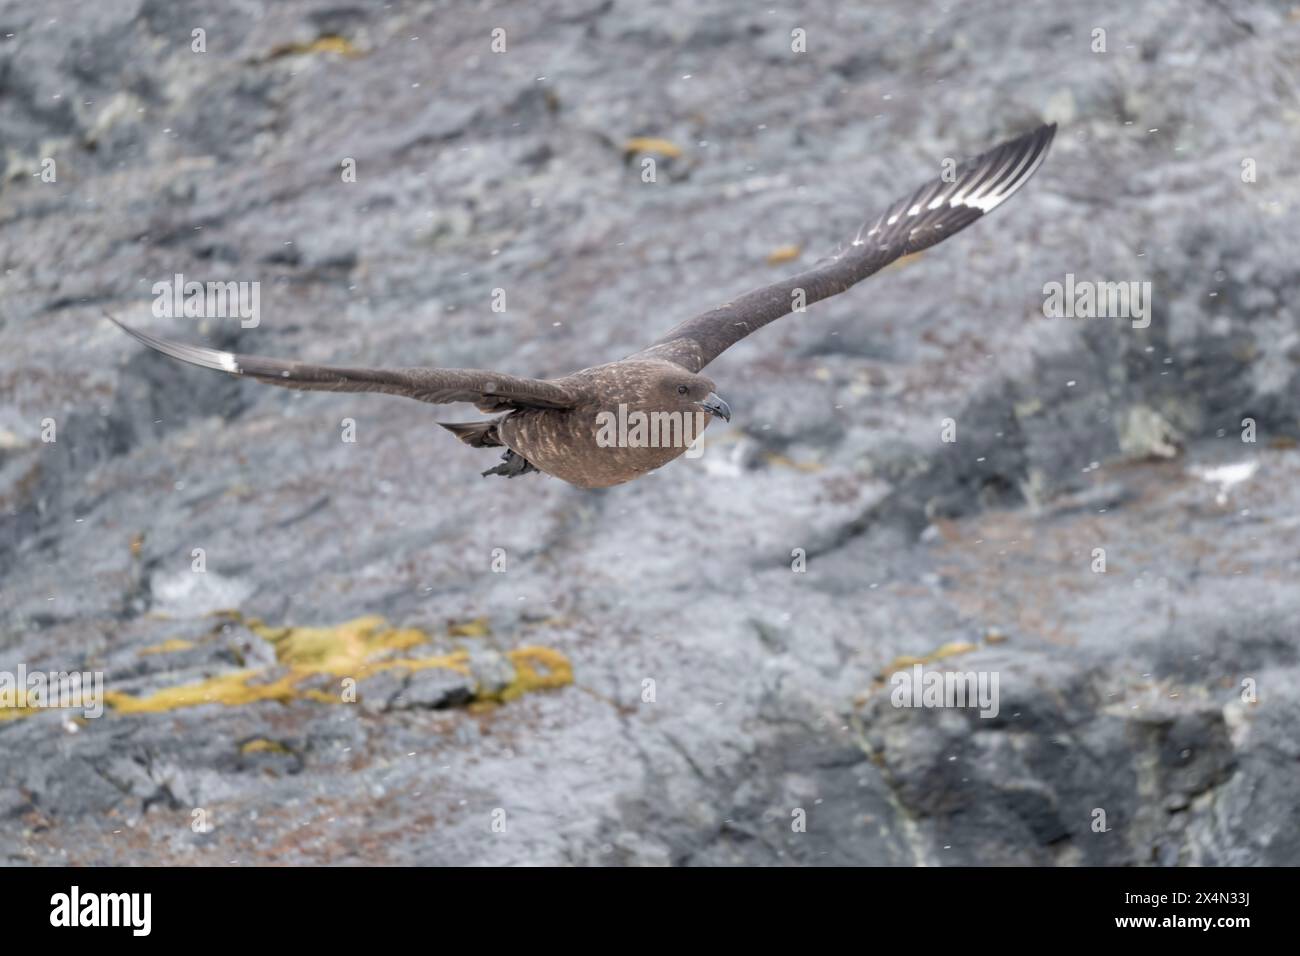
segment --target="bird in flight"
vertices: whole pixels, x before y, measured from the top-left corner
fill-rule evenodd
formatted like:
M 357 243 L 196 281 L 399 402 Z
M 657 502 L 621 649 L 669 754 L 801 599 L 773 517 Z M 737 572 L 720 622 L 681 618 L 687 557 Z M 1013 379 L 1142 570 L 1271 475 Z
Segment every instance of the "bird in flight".
M 684 453 L 714 416 L 730 421 L 731 410 L 702 371 L 728 347 L 784 315 L 844 291 L 903 256 L 935 245 L 995 209 L 1026 183 L 1044 159 L 1057 128 L 1053 123 L 993 148 L 894 203 L 868 226 L 864 225 L 848 247 L 803 273 L 758 289 L 681 323 L 648 347 L 622 359 L 545 381 L 483 370 L 428 368 L 377 369 L 324 366 L 235 353 L 163 340 L 110 320 L 148 347 L 180 361 L 295 389 L 387 393 L 436 404 L 470 403 L 494 418 L 466 423 L 439 423 L 471 447 L 504 447 L 501 463 L 482 474 L 510 477 L 540 471 L 585 489 L 620 485 L 660 467 Z

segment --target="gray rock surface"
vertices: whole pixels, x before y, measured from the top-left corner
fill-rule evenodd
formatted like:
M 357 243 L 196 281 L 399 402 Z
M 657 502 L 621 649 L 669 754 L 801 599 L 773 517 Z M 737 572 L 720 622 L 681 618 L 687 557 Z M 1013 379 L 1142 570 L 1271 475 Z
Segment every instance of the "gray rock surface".
M 1290 864 L 1300 863 L 1300 655 L 1300 412 L 1300 14 L 1292 3 L 805 3 L 797 10 L 730 2 L 342 5 L 326 0 L 51 0 L 0 6 L 0 670 L 102 670 L 116 706 L 90 721 L 48 709 L 0 722 L 0 860 L 6 863 L 875 864 Z M 623 488 L 585 493 L 544 477 L 480 480 L 490 460 L 434 426 L 466 415 L 380 396 L 296 394 L 160 361 L 112 328 L 100 311 L 174 337 L 317 361 L 486 367 L 543 376 L 625 355 L 680 319 L 834 250 L 865 219 L 940 167 L 1049 118 L 1062 124 L 1051 156 L 1030 186 L 986 223 L 734 348 L 710 369 L 736 419 L 709 432 L 706 452 Z M 999 677 L 999 713 L 892 707 L 889 678 L 911 658 Z M 177 273 L 201 281 L 260 281 L 262 322 L 152 318 L 151 286 Z M 1153 283 L 1151 323 L 1043 317 L 1045 283 L 1087 279 Z M 227 702 L 133 710 L 196 686 Z M 376 614 L 398 629 L 310 633 Z M 657 182 L 643 183 L 641 159 L 658 151 Z M 339 682 L 355 670 L 356 704 L 341 701 Z M 766 263 L 785 245 L 801 247 L 796 262 Z

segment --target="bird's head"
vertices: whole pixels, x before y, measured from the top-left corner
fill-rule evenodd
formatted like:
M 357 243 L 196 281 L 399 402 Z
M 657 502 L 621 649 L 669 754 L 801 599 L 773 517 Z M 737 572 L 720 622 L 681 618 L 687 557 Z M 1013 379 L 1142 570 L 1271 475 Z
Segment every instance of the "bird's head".
M 684 369 L 663 372 L 655 384 L 655 400 L 665 408 L 685 412 L 703 411 L 727 421 L 731 419 L 731 410 L 728 404 L 716 394 L 714 383 L 707 378 Z

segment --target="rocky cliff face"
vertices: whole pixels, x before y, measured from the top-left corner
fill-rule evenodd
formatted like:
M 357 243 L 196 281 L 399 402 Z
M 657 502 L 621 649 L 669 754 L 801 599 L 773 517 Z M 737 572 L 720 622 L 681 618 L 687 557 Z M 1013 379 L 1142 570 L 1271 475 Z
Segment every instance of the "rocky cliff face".
M 7 864 L 301 862 L 711 864 L 1292 864 L 1299 863 L 1300 573 L 1300 260 L 1300 9 L 1283 3 L 1209 4 L 808 4 L 800 14 L 732 3 L 395 3 L 57 1 L 0 7 L 0 670 L 103 672 L 106 712 L 93 720 L 47 707 L 0 712 L 0 853 Z M 293 393 L 172 364 L 139 348 L 100 317 L 104 309 L 158 333 L 260 353 L 344 364 L 476 366 L 544 377 L 627 354 L 681 319 L 831 252 L 865 220 L 941 167 L 1046 119 L 1062 124 L 1051 156 L 1030 186 L 985 223 L 735 347 L 710 369 L 736 418 L 709 431 L 706 452 L 623 488 L 586 493 L 541 476 L 480 480 L 493 461 L 435 427 L 464 414 L 386 397 Z M 179 273 L 196 282 L 259 282 L 260 320 L 153 318 L 153 285 Z M 1145 319 L 1045 317 L 1050 282 L 1150 283 Z M 997 709 L 895 707 L 896 677 L 915 669 L 997 678 Z

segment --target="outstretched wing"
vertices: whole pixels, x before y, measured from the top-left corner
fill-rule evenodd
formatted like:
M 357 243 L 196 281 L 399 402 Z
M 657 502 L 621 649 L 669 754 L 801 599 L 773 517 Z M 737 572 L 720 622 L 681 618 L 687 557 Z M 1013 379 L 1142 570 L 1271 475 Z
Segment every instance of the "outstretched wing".
M 951 183 L 941 177 L 893 204 L 868 228 L 864 225 L 848 249 L 801 274 L 754 291 L 682 323 L 635 357 L 660 357 L 697 373 L 735 342 L 793 310 L 799 289 L 805 305 L 839 294 L 902 256 L 925 249 L 956 233 L 1004 202 L 1030 178 L 1044 159 L 1057 127 L 1053 123 L 1016 139 L 1004 143 L 956 168 Z
M 403 396 L 435 404 L 462 402 L 473 403 L 484 413 L 524 407 L 567 408 L 576 405 L 580 397 L 570 389 L 552 382 L 522 378 L 484 370 L 424 368 L 377 369 L 322 366 L 235 353 L 163 340 L 131 328 L 107 316 L 123 330 L 151 349 L 186 363 L 250 377 L 263 382 L 295 389 L 352 392 L 378 392 Z

